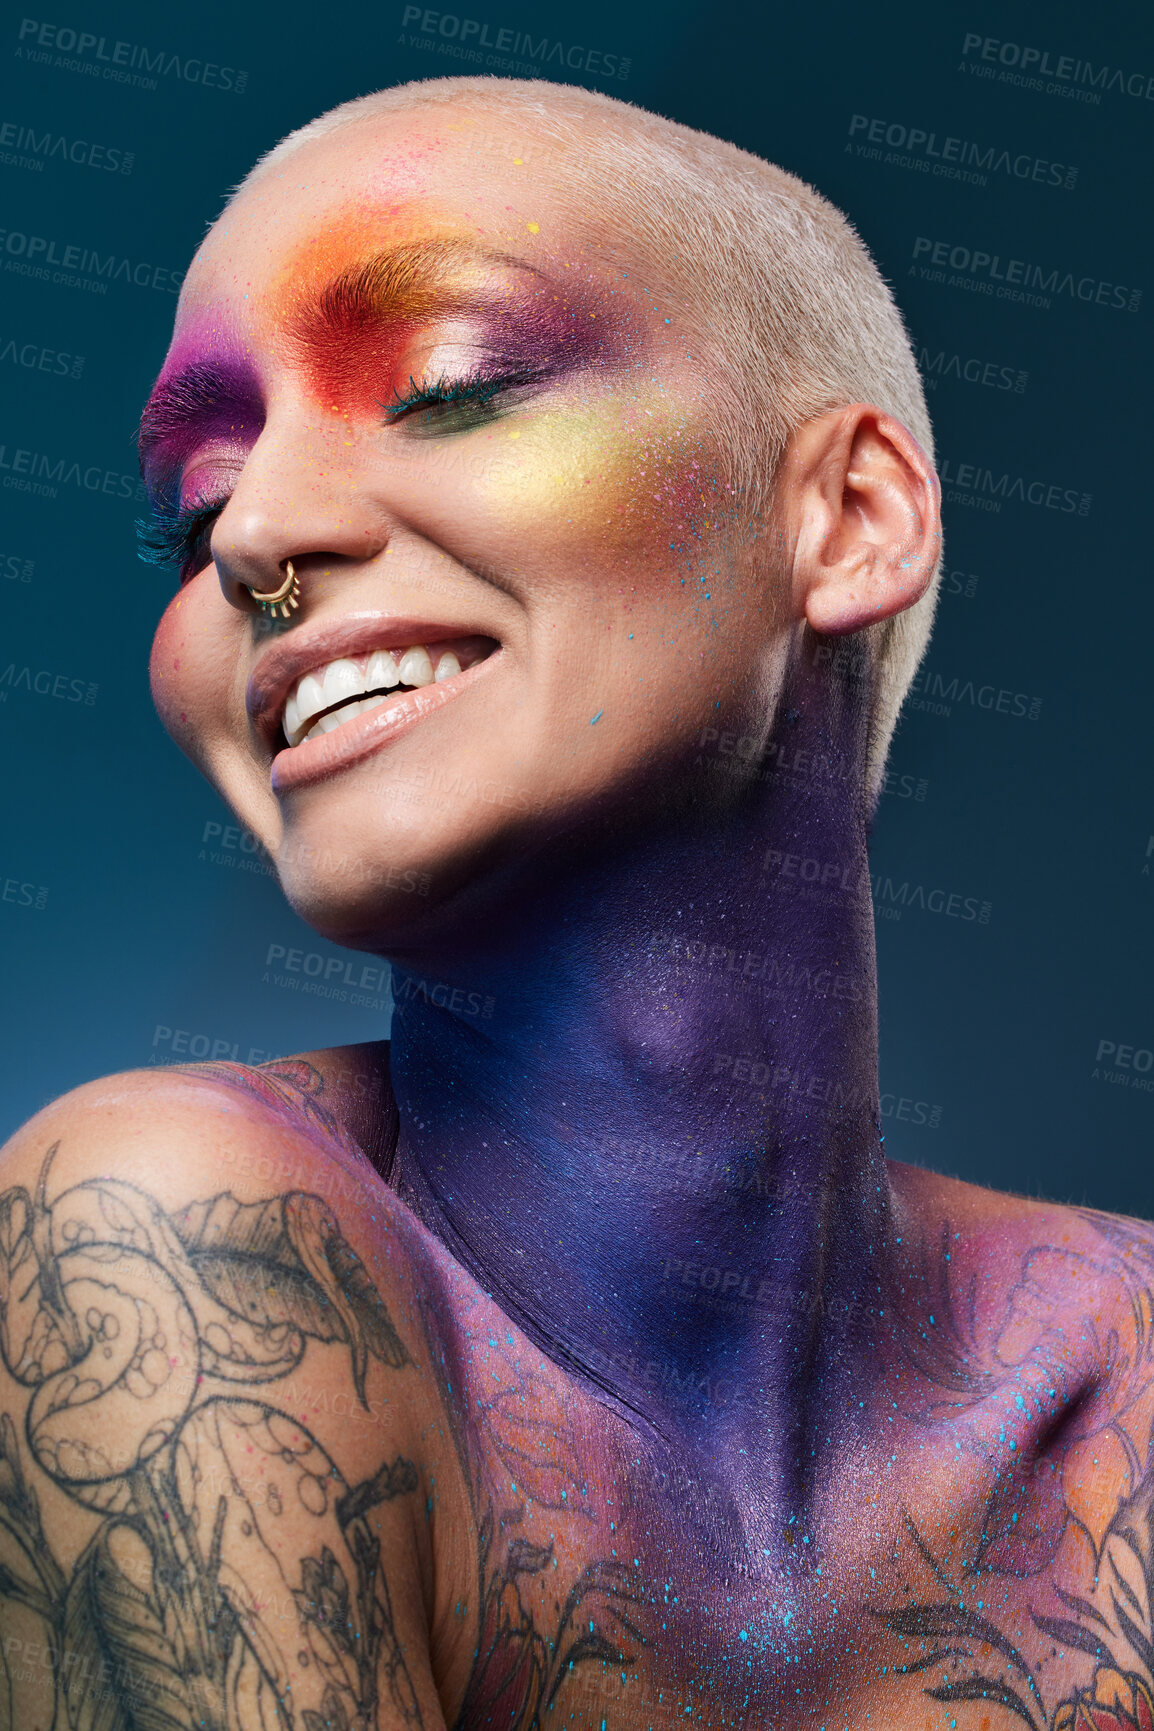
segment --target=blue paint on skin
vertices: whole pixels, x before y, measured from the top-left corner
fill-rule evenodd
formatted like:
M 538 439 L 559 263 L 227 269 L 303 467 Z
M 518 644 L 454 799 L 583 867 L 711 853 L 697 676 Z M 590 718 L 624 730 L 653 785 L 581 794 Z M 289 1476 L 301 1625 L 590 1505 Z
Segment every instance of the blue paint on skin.
M 782 1533 L 820 1478 L 831 1397 L 860 1414 L 860 1385 L 869 1307 L 889 1240 L 889 1192 L 879 1143 L 875 971 L 864 801 L 848 792 L 863 777 L 867 727 L 854 686 L 813 667 L 811 636 L 790 670 L 766 754 L 728 805 L 693 779 L 716 776 L 716 758 L 667 779 L 683 791 L 659 816 L 604 812 L 470 889 L 455 922 L 426 947 L 393 954 L 395 1005 L 390 1066 L 400 1116 L 399 1189 L 405 1200 L 537 1345 L 628 1417 L 653 1447 L 686 1450 L 707 1434 L 718 1478 L 760 1512 L 766 1550 L 784 1560 Z M 682 1540 L 723 1543 L 716 1504 L 677 1510 Z M 494 999 L 494 1013 L 484 1022 L 427 987 L 434 980 Z M 827 888 L 802 896 L 796 861 L 818 861 Z M 807 774 L 779 774 L 805 750 Z

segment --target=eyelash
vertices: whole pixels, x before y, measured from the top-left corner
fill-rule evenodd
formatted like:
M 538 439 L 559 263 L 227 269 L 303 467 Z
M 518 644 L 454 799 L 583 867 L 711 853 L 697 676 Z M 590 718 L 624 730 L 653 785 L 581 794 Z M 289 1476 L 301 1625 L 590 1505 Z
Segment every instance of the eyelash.
M 182 586 L 210 562 L 208 538 L 228 499 L 178 510 L 157 505 L 150 519 L 136 522 L 138 556 L 147 563 L 178 568 Z M 540 381 L 541 369 L 526 369 L 503 375 L 486 374 L 480 367 L 474 373 L 454 380 L 443 375 L 435 381 L 418 385 L 410 376 L 410 393 L 382 406 L 390 424 L 423 410 L 457 405 L 485 413 L 495 398 L 511 390 Z
M 489 409 L 493 399 L 513 389 L 539 382 L 542 376 L 541 368 L 525 368 L 514 372 L 494 375 L 479 367 L 472 373 L 456 380 L 443 375 L 436 380 L 419 384 L 410 376 L 408 395 L 395 394 L 393 402 L 381 405 L 389 421 L 396 421 L 415 412 L 457 405 L 483 412 Z
M 184 509 L 173 509 L 157 504 L 150 519 L 138 521 L 136 525 L 138 555 L 144 562 L 169 567 L 178 566 L 181 585 L 185 584 L 210 562 L 208 541 L 212 527 L 228 500 L 221 500 Z

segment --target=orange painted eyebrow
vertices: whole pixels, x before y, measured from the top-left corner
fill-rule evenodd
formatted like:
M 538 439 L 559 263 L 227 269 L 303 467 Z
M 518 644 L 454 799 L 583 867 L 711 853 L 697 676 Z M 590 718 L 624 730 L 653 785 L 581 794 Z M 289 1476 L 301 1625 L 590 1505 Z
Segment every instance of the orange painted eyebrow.
M 380 411 L 391 382 L 393 368 L 409 338 L 423 326 L 458 315 L 476 322 L 488 345 L 512 360 L 577 358 L 583 336 L 571 293 L 564 293 L 547 273 L 521 258 L 453 238 L 396 246 L 355 260 L 323 280 L 321 256 L 306 256 L 302 269 L 283 277 L 277 310 L 279 329 L 269 336 L 287 348 L 310 382 L 313 398 L 326 407 L 370 415 Z
M 361 262 L 347 267 L 323 283 L 310 283 L 291 297 L 288 324 L 293 337 L 306 348 L 335 335 L 344 335 L 373 321 L 417 321 L 434 312 L 495 310 L 508 304 L 508 293 L 478 278 L 478 267 L 528 273 L 553 287 L 547 274 L 518 257 L 453 239 L 416 243 L 382 251 Z

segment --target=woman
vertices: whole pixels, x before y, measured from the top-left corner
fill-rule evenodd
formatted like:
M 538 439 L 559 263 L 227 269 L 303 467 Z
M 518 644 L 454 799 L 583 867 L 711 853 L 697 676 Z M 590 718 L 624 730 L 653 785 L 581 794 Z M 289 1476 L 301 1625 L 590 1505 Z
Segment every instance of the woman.
M 153 690 L 164 723 L 270 851 L 292 904 L 325 936 L 390 959 L 397 1005 L 391 1041 L 264 1066 L 187 1066 L 94 1082 L 48 1107 L 7 1147 L 2 1208 L 4 1647 L 11 1723 L 272 1727 L 616 1725 L 1151 1727 L 1149 1234 L 1143 1225 L 986 1192 L 885 1161 L 879 1135 L 874 952 L 865 838 L 892 728 L 928 633 L 940 547 L 937 486 L 921 389 L 898 312 L 849 225 L 806 187 L 740 151 L 598 95 L 544 84 L 469 78 L 409 86 L 348 105 L 281 144 L 253 172 L 197 253 L 141 432 L 155 555 L 181 568 L 153 650 Z

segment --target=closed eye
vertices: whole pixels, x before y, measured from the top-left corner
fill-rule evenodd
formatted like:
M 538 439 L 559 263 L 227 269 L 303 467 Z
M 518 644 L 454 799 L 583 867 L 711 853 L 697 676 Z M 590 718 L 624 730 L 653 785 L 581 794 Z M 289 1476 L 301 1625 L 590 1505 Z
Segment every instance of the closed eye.
M 419 383 L 410 377 L 408 392 L 396 394 L 393 401 L 382 405 L 387 423 L 404 422 L 410 434 L 424 437 L 462 432 L 494 421 L 517 406 L 527 388 L 543 381 L 546 371 L 542 368 L 521 369 L 497 374 L 480 369 L 464 377 L 453 378 L 443 375 L 435 380 Z
M 185 584 L 211 562 L 211 533 L 228 500 L 221 500 L 174 511 L 161 504 L 154 506 L 151 517 L 136 523 L 138 556 L 147 563 L 178 568 L 181 585 Z

